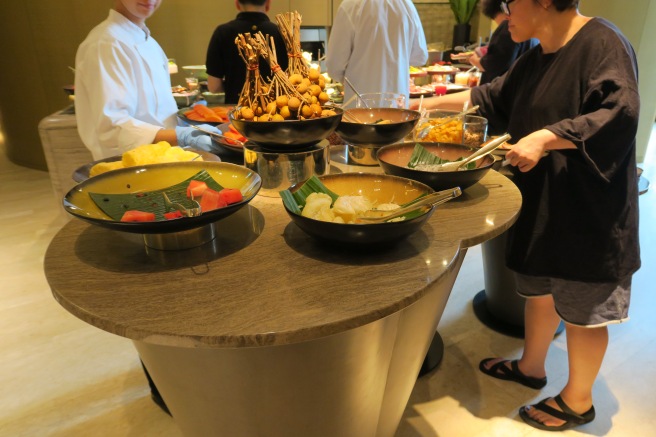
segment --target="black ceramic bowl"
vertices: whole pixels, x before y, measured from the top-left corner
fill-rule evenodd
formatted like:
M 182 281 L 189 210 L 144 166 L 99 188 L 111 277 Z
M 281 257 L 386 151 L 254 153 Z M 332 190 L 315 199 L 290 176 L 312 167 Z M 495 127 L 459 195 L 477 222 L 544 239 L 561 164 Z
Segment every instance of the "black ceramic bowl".
M 286 211 L 297 226 L 312 237 L 331 243 L 360 245 L 383 244 L 388 244 L 396 242 L 419 230 L 432 214 L 435 207 L 425 207 L 422 215 L 397 222 L 369 223 L 356 224 L 338 223 L 317 220 L 294 213 L 285 206 Z M 434 192 L 429 186 L 412 180 L 389 175 L 366 173 L 343 173 L 318 177 L 327 188 L 339 195 L 362 195 L 373 202 L 378 203 L 394 202 L 400 205 L 411 201 L 423 194 Z M 292 186 L 289 190 L 295 193 L 304 183 L 300 183 Z
M 420 144 L 430 152 L 444 159 L 453 161 L 469 155 L 477 150 L 463 145 L 447 143 L 434 143 L 430 142 L 424 143 L 407 142 L 382 147 L 378 150 L 377 158 L 385 173 L 415 180 L 423 183 L 438 191 L 458 186 L 463 190 L 477 183 L 492 167 L 495 160 L 494 156 L 488 155 L 476 161 L 477 167 L 470 170 L 435 172 L 413 169 L 407 167 L 414 150 L 415 144 Z
M 229 113 L 230 121 L 235 129 L 250 141 L 255 143 L 264 148 L 271 150 L 300 150 L 317 143 L 331 135 L 339 124 L 342 117 L 343 109 L 334 107 L 329 108 L 335 111 L 337 115 L 301 120 L 268 121 L 263 122 L 235 119 L 233 115 L 234 111 Z
M 163 234 L 189 230 L 213 223 L 230 215 L 249 203 L 261 188 L 261 179 L 258 174 L 242 166 L 221 162 L 205 162 L 191 161 L 130 167 L 109 172 L 85 180 L 69 191 L 63 200 L 64 209 L 73 216 L 96 225 L 119 231 L 146 234 Z M 122 222 L 113 219 L 103 212 L 91 198 L 90 193 L 111 194 L 125 194 L 145 192 L 163 189 L 179 183 L 193 176 L 201 170 L 206 170 L 215 181 L 225 188 L 238 188 L 242 191 L 243 201 L 210 211 L 195 217 L 185 217 L 173 220 L 145 222 Z
M 418 111 L 396 108 L 356 108 L 352 109 L 348 109 L 348 113 L 363 123 L 353 122 L 351 118 L 343 118 L 337 127 L 336 131 L 347 144 L 358 145 L 382 145 L 391 144 L 399 141 L 411 132 L 420 118 L 420 114 Z M 373 124 L 380 120 L 388 120 L 392 123 Z

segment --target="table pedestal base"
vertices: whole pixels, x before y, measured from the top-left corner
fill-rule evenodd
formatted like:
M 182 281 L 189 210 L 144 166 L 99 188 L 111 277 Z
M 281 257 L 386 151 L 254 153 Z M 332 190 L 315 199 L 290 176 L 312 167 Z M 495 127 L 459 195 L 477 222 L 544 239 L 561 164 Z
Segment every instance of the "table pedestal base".
M 422 364 L 419 374 L 419 377 L 423 376 L 428 373 L 437 368 L 442 360 L 444 352 L 444 344 L 440 334 L 436 332 L 433 337 L 427 353 Z
M 390 437 L 395 433 L 446 304 L 464 255 L 464 250 L 453 262 L 453 270 L 429 286 L 425 296 L 401 311 L 369 324 L 335 335 L 297 344 L 233 348 L 191 348 L 157 345 L 139 341 L 133 341 L 141 358 L 184 435 L 204 437 L 217 435 L 234 437 L 264 435 L 268 437 L 308 436 L 319 437 L 358 437 L 367 436 Z

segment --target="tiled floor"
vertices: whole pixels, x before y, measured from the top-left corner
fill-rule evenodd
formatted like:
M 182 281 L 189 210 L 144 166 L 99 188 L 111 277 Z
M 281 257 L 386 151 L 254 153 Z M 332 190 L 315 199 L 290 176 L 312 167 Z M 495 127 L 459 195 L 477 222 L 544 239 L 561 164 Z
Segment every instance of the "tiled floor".
M 11 164 L 0 152 L 0 229 L 2 284 L 0 291 L 0 436 L 46 436 L 177 437 L 181 435 L 173 421 L 153 404 L 132 342 L 87 325 L 69 314 L 53 299 L 43 273 L 43 256 L 50 240 L 64 222 L 59 214 L 46 172 L 31 170 Z M 538 392 L 481 375 L 476 368 L 480 359 L 493 355 L 518 356 L 522 345 L 521 340 L 494 332 L 481 323 L 472 312 L 472 297 L 484 287 L 480 247 L 474 247 L 467 255 L 438 330 L 445 341 L 445 356 L 439 368 L 418 380 L 396 437 L 421 437 L 536 436 L 549 434 L 530 428 L 517 418 L 517 410 L 521 405 L 557 393 L 566 379 L 566 355 L 564 334 L 556 339 L 548 357 L 549 386 Z M 635 276 L 630 322 L 610 327 L 611 340 L 607 356 L 594 389 L 597 418 L 593 423 L 564 435 L 623 436 L 656 436 L 656 399 L 653 393 L 656 386 L 656 326 L 653 314 L 656 302 L 653 284 L 656 280 L 656 186 L 641 198 L 641 236 L 643 267 Z

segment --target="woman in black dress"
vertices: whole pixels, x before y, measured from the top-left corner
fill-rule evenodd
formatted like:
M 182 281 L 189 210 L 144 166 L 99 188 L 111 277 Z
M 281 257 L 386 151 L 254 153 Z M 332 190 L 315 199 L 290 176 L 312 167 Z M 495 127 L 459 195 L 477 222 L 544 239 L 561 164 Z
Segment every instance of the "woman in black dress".
M 480 362 L 480 370 L 489 375 L 539 389 L 547 384 L 545 361 L 550 343 L 561 319 L 566 325 L 569 378 L 559 394 L 534 405 L 520 408 L 520 416 L 533 427 L 549 430 L 564 430 L 590 422 L 595 418 L 592 389 L 608 345 L 608 325 L 627 321 L 632 275 L 640 266 L 638 227 L 638 192 L 635 148 L 639 111 L 637 60 L 629 42 L 614 25 L 603 19 L 582 16 L 578 10 L 578 0 L 513 0 L 501 3 L 514 42 L 536 37 L 541 43 L 521 57 L 505 75 L 489 84 L 461 93 L 423 100 L 426 108 L 460 109 L 465 101 L 481 106 L 479 110 L 491 125 L 509 131 L 514 142 L 505 157 L 513 167 L 513 179 L 523 195 L 523 205 L 517 221 L 508 233 L 507 266 L 515 272 L 519 294 L 527 298 L 525 313 L 525 347 L 520 360 L 489 358 Z

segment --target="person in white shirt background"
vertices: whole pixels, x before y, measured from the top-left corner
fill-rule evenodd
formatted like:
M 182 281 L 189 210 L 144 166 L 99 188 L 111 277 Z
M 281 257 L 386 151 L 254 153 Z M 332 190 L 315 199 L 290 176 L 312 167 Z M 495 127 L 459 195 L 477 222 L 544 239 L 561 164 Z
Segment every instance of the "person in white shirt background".
M 326 55 L 326 68 L 329 75 L 334 81 L 343 82 L 345 75 L 360 94 L 369 93 L 387 92 L 403 94 L 407 103 L 409 96 L 409 66 L 414 65 L 424 65 L 429 57 L 423 28 L 416 9 L 411 0 L 343 0 L 334 19 L 329 39 Z M 344 103 L 348 102 L 355 93 L 345 84 L 344 91 Z
M 209 151 L 211 147 L 211 138 L 188 126 L 177 126 L 177 107 L 172 94 L 167 58 L 161 47 L 150 34 L 145 22 L 161 6 L 162 0 L 117 0 L 107 19 L 94 28 L 78 48 L 75 64 L 75 102 L 78 131 L 83 142 L 96 160 L 118 155 L 141 145 L 165 141 L 175 145 Z M 205 129 L 218 133 L 218 129 L 204 124 Z

